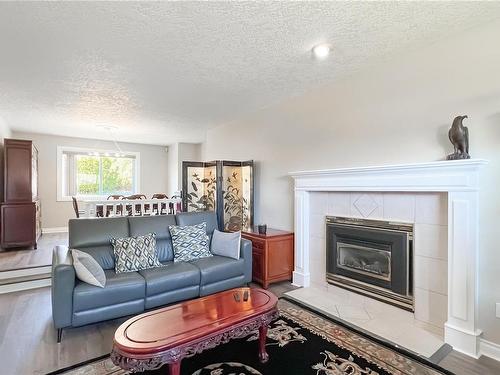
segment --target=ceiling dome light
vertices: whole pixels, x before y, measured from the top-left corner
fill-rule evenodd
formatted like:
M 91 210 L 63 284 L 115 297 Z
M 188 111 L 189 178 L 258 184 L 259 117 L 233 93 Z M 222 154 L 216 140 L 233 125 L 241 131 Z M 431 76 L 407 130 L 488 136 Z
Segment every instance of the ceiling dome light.
M 314 57 L 321 60 L 327 58 L 330 53 L 331 49 L 330 45 L 326 44 L 318 44 L 312 48 L 312 52 Z

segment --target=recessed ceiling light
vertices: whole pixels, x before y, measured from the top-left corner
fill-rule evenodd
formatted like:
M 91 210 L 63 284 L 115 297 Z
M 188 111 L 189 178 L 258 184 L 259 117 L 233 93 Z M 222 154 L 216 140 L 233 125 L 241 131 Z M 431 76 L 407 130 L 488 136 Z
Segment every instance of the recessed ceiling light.
M 317 44 L 319 45 L 315 45 L 312 49 L 313 56 L 317 59 L 325 59 L 329 55 L 331 50 L 331 46 L 328 44 Z
M 118 127 L 114 125 L 108 124 L 97 124 L 96 126 L 99 128 L 109 131 L 113 131 L 118 130 Z

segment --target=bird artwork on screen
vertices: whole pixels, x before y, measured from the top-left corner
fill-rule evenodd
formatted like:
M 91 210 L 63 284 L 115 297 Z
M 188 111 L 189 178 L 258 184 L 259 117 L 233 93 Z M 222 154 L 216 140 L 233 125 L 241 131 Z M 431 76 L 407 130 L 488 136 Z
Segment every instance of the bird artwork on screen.
M 454 119 L 451 127 L 448 133 L 449 139 L 454 147 L 454 153 L 447 155 L 447 160 L 470 159 L 469 150 L 469 135 L 468 128 L 463 125 L 463 120 L 469 117 L 466 115 L 458 116 Z

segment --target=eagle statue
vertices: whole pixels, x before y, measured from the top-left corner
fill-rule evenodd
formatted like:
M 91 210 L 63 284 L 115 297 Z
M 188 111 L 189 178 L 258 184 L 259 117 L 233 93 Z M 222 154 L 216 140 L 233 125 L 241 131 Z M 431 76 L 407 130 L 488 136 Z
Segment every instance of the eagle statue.
M 447 156 L 447 160 L 470 159 L 469 150 L 469 137 L 468 128 L 463 125 L 463 119 L 468 118 L 467 114 L 462 116 L 458 116 L 454 119 L 451 127 L 448 133 L 449 139 L 454 147 L 454 153 Z

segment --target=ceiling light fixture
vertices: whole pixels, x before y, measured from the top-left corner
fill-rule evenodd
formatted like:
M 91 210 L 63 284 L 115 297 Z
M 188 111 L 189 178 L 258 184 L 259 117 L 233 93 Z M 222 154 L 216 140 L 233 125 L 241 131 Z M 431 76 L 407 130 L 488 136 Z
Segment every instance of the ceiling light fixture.
M 124 157 L 125 155 L 116 140 L 116 138 L 114 132 L 118 129 L 116 126 L 112 125 L 102 124 L 104 125 L 99 124 L 101 125 L 97 125 L 97 127 L 101 128 L 109 132 L 111 138 L 113 143 L 114 143 L 117 152 L 114 152 L 114 156 L 118 158 L 120 157 Z M 111 152 L 106 152 L 105 151 L 104 156 L 108 157 L 111 156 Z
M 331 46 L 329 44 L 323 43 L 324 44 L 319 44 L 314 46 L 312 49 L 312 53 L 315 58 L 321 60 L 326 59 L 329 55 L 331 50 Z

